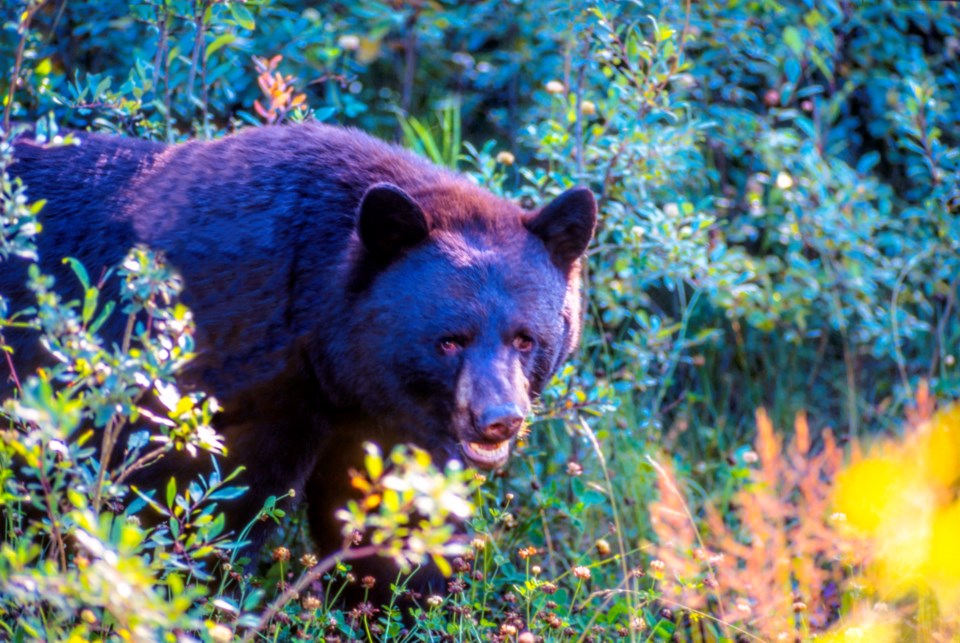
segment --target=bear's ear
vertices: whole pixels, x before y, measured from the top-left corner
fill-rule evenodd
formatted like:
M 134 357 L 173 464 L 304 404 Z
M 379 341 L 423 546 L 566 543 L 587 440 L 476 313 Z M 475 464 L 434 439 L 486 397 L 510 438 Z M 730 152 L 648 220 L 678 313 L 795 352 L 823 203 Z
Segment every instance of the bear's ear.
M 413 198 L 400 188 L 389 183 L 378 183 L 369 188 L 363 196 L 358 212 L 357 229 L 360 240 L 372 257 L 382 261 L 388 261 L 394 258 L 403 250 L 414 246 L 429 235 L 429 227 L 425 213 Z
M 596 202 L 591 191 L 583 187 L 575 187 L 566 191 L 545 206 L 531 218 L 526 221 L 527 229 L 542 240 L 546 246 L 554 263 L 563 270 L 569 269 L 584 253 L 593 235 L 596 223 L 597 209 Z

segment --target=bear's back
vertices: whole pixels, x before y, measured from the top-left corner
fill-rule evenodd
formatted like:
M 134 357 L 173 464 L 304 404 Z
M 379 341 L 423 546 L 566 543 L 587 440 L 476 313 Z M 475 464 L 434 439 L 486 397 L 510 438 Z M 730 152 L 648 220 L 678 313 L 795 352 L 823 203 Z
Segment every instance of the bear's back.
M 341 312 L 358 206 L 367 188 L 382 181 L 400 186 L 425 207 L 435 228 L 493 230 L 508 220 L 516 227 L 520 210 L 453 173 L 429 163 L 414 154 L 352 129 L 313 124 L 252 128 L 216 141 L 194 141 L 170 146 L 124 138 L 79 133 L 79 145 L 48 147 L 26 140 L 18 141 L 12 174 L 24 180 L 31 200 L 46 199 L 38 243 L 42 270 L 57 277 L 59 291 L 77 297 L 76 281 L 61 261 L 66 255 L 80 259 L 94 279 L 119 262 L 130 247 L 139 243 L 160 251 L 184 278 L 184 301 L 196 314 L 199 357 L 191 368 L 222 397 L 236 393 L 271 373 L 250 370 L 284 364 L 297 341 L 329 315 L 331 324 Z M 34 303 L 25 288 L 25 264 L 15 261 L 15 269 L 0 270 L 0 292 L 12 300 L 15 310 Z

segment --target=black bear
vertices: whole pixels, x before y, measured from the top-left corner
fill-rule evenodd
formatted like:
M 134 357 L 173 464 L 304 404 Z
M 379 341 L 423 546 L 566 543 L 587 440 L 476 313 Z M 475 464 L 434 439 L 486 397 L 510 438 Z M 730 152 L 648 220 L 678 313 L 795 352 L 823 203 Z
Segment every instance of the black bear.
M 216 423 L 230 452 L 226 469 L 243 463 L 248 494 L 226 508 L 234 528 L 251 521 L 267 496 L 294 490 L 307 497 L 312 532 L 322 549 L 332 550 L 342 543 L 333 511 L 349 493 L 347 471 L 363 441 L 417 443 L 441 463 L 456 458 L 487 470 L 503 464 L 533 400 L 577 343 L 580 326 L 580 261 L 595 228 L 596 202 L 588 189 L 572 188 L 538 211 L 528 211 L 412 154 L 352 129 L 308 124 L 247 130 L 217 141 L 166 145 L 91 134 L 80 134 L 80 145 L 48 147 L 24 137 L 17 141 L 12 174 L 24 180 L 31 200 L 46 199 L 38 242 L 42 269 L 68 285 L 61 257 L 77 257 L 93 276 L 118 263 L 136 242 L 161 251 L 184 280 L 183 301 L 192 308 L 196 320 L 198 356 L 183 374 L 182 381 L 215 394 L 224 409 Z M 12 260 L 0 269 L 0 290 L 17 310 L 30 305 L 23 266 Z M 21 334 L 12 338 L 18 369 L 32 369 L 44 360 L 34 338 Z M 0 399 L 12 392 L 4 366 L 0 366 Z

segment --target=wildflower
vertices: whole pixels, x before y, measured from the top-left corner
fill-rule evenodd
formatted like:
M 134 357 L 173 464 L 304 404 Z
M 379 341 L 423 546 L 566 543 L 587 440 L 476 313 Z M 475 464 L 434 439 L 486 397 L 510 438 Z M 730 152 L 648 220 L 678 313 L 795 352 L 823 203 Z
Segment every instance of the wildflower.
M 548 93 L 555 94 L 559 94 L 565 92 L 565 87 L 563 83 L 556 80 L 552 80 L 546 83 L 545 88 Z
M 272 559 L 276 562 L 285 562 L 290 560 L 290 550 L 285 547 L 281 546 L 274 549 L 272 553 Z
M 607 557 L 611 552 L 611 547 L 607 540 L 600 538 L 595 543 L 595 547 L 598 554 L 602 557 Z
M 807 606 L 805 602 L 799 600 L 792 603 L 792 608 L 795 613 L 803 612 L 807 610 Z
M 545 582 L 540 585 L 539 589 L 544 593 L 548 595 L 551 595 L 557 592 L 557 586 L 553 583 L 549 582 Z
M 307 568 L 311 568 L 317 565 L 318 563 L 317 557 L 313 553 L 308 553 L 303 555 L 299 558 L 301 565 Z
M 507 151 L 502 151 L 497 154 L 496 158 L 496 162 L 508 166 L 513 165 L 515 161 L 515 157 L 511 152 Z
M 518 639 L 518 643 L 536 643 L 536 637 L 532 632 L 526 631 L 519 635 Z
M 786 172 L 779 172 L 776 179 L 776 186 L 782 190 L 786 190 L 792 187 L 794 184 L 793 178 Z
M 373 617 L 380 611 L 378 608 L 374 607 L 372 603 L 365 601 L 359 604 L 349 612 L 349 619 L 355 623 L 359 623 L 363 619 L 368 619 Z
M 484 539 L 480 538 L 474 538 L 471 543 L 471 547 L 476 550 L 481 551 L 485 549 L 486 543 Z
M 736 602 L 736 606 L 737 610 L 744 614 L 749 614 L 753 611 L 750 606 L 746 600 L 741 599 Z
M 572 461 L 567 463 L 566 472 L 568 476 L 575 477 L 581 476 L 583 472 L 583 468 L 579 463 Z
M 656 571 L 660 572 L 664 571 L 665 567 L 665 562 L 659 559 L 655 559 L 650 562 L 650 567 Z
M 363 577 L 361 581 L 361 587 L 368 590 L 373 588 L 376 583 L 376 579 L 372 576 L 368 575 Z
M 514 603 L 518 600 L 515 594 L 511 592 L 507 592 L 504 596 L 503 598 L 505 602 L 510 603 Z
M 515 517 L 510 513 L 504 513 L 502 516 L 502 521 L 506 529 L 512 529 L 517 526 L 517 522 Z
M 210 636 L 211 640 L 217 643 L 225 643 L 231 641 L 233 638 L 233 633 L 230 628 L 222 624 L 213 624 L 208 630 L 208 635 Z
M 532 546 L 530 547 L 521 548 L 518 553 L 520 558 L 524 560 L 533 556 L 537 554 L 537 548 Z
M 749 450 L 744 452 L 742 457 L 744 464 L 755 464 L 759 461 L 759 457 L 757 453 L 753 450 Z
M 304 610 L 310 611 L 314 611 L 318 609 L 322 606 L 322 602 L 316 597 L 311 595 L 307 595 L 301 600 L 301 605 Z
M 83 609 L 80 615 L 82 620 L 89 624 L 95 624 L 97 621 L 96 615 L 89 609 Z
M 539 576 L 542 572 L 542 568 L 538 565 L 533 565 L 531 568 L 531 573 L 535 576 Z
M 347 51 L 357 51 L 360 47 L 360 39 L 358 36 L 350 34 L 344 34 L 338 40 L 338 45 L 343 49 Z
M 452 595 L 457 595 L 463 592 L 466 588 L 466 584 L 463 580 L 459 579 L 453 579 L 448 584 L 448 592 Z
M 501 634 L 505 636 L 511 637 L 517 635 L 517 628 L 512 625 L 508 624 L 503 624 L 500 629 Z
M 581 580 L 587 580 L 591 578 L 591 572 L 589 568 L 584 566 L 577 566 L 573 568 L 572 572 L 575 577 Z
M 440 596 L 436 595 L 432 595 L 427 598 L 427 603 L 429 607 L 434 608 L 438 607 L 442 604 L 443 600 Z

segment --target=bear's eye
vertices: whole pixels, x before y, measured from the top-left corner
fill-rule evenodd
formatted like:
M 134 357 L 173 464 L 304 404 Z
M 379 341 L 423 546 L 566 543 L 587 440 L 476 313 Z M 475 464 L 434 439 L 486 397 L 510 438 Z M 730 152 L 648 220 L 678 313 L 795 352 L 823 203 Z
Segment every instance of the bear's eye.
M 518 333 L 513 340 L 513 347 L 520 352 L 526 353 L 532 350 L 534 346 L 534 339 L 525 333 Z
M 453 337 L 447 337 L 440 340 L 438 347 L 441 354 L 445 356 L 452 356 L 457 354 L 463 350 L 464 346 L 464 339 Z

